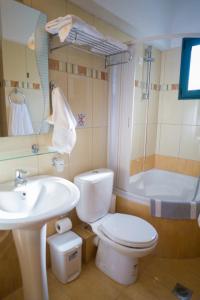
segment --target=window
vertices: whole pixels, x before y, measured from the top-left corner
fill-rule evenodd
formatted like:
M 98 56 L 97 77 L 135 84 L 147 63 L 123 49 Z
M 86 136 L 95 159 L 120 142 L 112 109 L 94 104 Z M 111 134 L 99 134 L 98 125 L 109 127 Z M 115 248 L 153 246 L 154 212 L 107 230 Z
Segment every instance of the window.
M 184 38 L 182 44 L 181 66 L 180 71 L 179 92 L 179 100 L 184 99 L 182 100 L 189 99 L 200 99 L 200 38 Z

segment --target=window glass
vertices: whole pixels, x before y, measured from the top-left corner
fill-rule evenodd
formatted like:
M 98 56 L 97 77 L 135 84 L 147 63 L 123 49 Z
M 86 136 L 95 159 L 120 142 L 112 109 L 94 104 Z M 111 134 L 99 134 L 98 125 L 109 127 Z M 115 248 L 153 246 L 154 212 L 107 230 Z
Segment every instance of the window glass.
M 182 44 L 181 65 L 180 71 L 179 90 L 179 100 L 196 99 L 200 100 L 200 38 L 184 38 Z
M 190 66 L 189 79 L 188 86 L 188 90 L 200 90 L 200 45 L 196 45 L 198 46 L 193 46 L 191 52 Z

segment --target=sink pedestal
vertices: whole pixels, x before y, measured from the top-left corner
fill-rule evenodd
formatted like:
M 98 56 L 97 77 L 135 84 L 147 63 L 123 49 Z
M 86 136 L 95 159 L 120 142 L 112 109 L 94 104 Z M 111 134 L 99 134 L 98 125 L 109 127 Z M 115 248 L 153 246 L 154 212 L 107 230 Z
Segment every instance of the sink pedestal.
M 38 225 L 38 227 L 34 227 L 19 229 L 15 229 L 12 231 L 17 251 L 20 264 L 22 278 L 23 284 L 24 300 L 48 300 L 48 286 L 47 282 L 46 261 L 46 224 L 44 225 Z

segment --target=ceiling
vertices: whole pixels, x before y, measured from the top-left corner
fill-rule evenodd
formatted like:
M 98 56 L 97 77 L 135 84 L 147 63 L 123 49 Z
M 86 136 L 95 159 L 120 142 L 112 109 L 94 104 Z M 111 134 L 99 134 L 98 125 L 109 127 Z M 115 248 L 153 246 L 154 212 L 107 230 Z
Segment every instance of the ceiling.
M 200 0 L 122 0 L 69 0 L 83 9 L 107 22 L 118 28 L 132 37 L 141 40 L 145 40 L 162 50 L 179 45 L 181 39 L 175 36 L 200 36 L 200 24 L 199 20 L 200 10 Z

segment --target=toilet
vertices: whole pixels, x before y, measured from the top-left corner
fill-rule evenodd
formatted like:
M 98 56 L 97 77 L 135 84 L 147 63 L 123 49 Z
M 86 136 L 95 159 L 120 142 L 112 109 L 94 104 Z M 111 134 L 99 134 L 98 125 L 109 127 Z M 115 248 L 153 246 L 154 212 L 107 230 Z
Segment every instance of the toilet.
M 93 231 L 97 236 L 96 245 L 97 243 L 96 266 L 109 277 L 121 284 L 128 285 L 133 283 L 137 280 L 138 272 L 138 259 L 151 253 L 154 249 L 158 241 L 158 234 L 153 226 L 146 221 L 138 217 L 126 214 L 116 213 L 108 213 L 111 205 L 114 173 L 108 169 L 97 169 L 79 175 L 74 178 L 74 182 L 80 191 L 80 200 L 76 208 L 78 216 L 82 221 L 90 225 Z

